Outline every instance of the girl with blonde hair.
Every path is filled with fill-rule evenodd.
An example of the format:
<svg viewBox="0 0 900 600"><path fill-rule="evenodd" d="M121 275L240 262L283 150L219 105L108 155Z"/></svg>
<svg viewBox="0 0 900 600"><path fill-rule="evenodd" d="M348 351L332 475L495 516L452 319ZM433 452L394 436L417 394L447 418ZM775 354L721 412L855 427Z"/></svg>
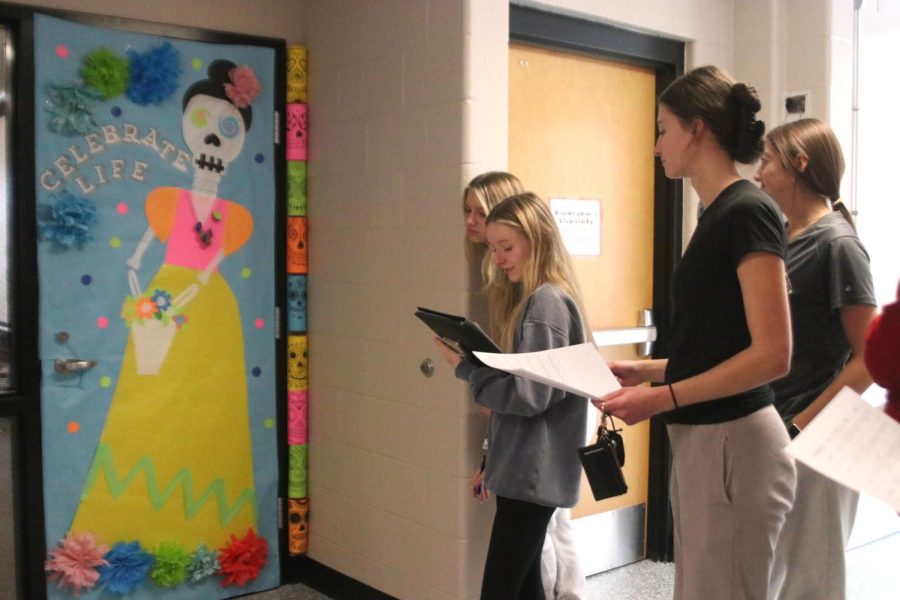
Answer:
<svg viewBox="0 0 900 600"><path fill-rule="evenodd" d="M466 255L470 262L480 266L482 280L486 282L490 278L491 256L486 250L485 219L491 209L506 198L524 192L523 184L515 175L502 171L489 171L474 177L463 191L463 208L466 231ZM561 508L555 512L550 522L541 558L542 574L546 600L578 600L584 596L586 584L585 575L580 565L569 508ZM489 494L483 483L484 470L479 466L472 479L472 492L474 497L481 501L488 500ZM487 409L481 408L487 414Z"/></svg>
<svg viewBox="0 0 900 600"><path fill-rule="evenodd" d="M496 497L497 505L484 572L481 599L544 599L541 572L541 553L550 519L557 508L574 506L578 501L581 470L576 448L583 444L587 415L587 400L555 388L470 362L437 339L436 343L459 378L468 382L476 403L490 410L484 484ZM509 197L493 208L486 219L486 237L492 259L488 269L487 289L494 336L500 347L509 352L532 352L583 343L589 338L584 320L580 290L575 282L571 261L563 245L558 228L544 201L530 192Z"/></svg>
<svg viewBox="0 0 900 600"><path fill-rule="evenodd" d="M471 180L463 192L463 209L466 232L466 255L471 263L480 265L482 269L482 276L486 277L490 259L486 252L485 219L492 208L506 198L525 192L524 188L520 180L513 174L502 171L491 171L480 174Z"/></svg>

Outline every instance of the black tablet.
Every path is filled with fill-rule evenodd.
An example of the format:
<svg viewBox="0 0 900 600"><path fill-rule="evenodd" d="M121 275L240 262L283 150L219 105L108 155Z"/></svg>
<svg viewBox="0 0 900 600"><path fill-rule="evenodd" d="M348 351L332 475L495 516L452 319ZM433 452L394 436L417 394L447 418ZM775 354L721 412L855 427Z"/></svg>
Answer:
<svg viewBox="0 0 900 600"><path fill-rule="evenodd" d="M422 307L418 307L414 315L422 320L439 337L449 345L477 364L483 364L471 352L478 351L498 353L502 352L488 335L481 328L478 324L464 317L445 313Z"/></svg>

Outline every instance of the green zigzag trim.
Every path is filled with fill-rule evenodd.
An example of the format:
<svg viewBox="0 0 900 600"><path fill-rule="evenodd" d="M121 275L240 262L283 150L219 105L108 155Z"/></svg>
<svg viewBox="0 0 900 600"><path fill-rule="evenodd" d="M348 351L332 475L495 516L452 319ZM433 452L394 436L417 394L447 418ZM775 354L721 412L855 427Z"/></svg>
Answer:
<svg viewBox="0 0 900 600"><path fill-rule="evenodd" d="M146 474L148 493L153 507L157 511L165 504L180 484L183 488L184 512L187 520L192 519L208 501L211 496L215 496L218 508L220 522L223 527L228 525L246 503L250 502L255 520L257 517L257 507L254 489L245 489L231 507L228 506L224 481L220 478L213 481L198 499L194 500L192 477L188 468L181 469L163 491L158 488L152 457L143 456L128 473L120 481L113 463L112 451L108 445L100 442L88 474L81 500L85 500L99 473L102 469L113 499L119 497L142 471Z"/></svg>

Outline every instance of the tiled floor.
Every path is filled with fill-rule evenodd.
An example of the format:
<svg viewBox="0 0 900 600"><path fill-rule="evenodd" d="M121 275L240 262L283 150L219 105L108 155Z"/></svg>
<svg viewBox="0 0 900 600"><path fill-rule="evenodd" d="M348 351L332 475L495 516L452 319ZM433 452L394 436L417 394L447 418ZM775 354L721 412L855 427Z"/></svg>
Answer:
<svg viewBox="0 0 900 600"><path fill-rule="evenodd" d="M848 589L847 600L896 600L900 595L900 570L896 561L900 555L900 532L851 550L847 554L848 578ZM638 563L593 576L588 579L588 600L596 600L614 598L618 600L670 600L674 570L672 564L643 561ZM283 587L269 592L245 597L254 600L332 600L326 596L300 584Z"/></svg>

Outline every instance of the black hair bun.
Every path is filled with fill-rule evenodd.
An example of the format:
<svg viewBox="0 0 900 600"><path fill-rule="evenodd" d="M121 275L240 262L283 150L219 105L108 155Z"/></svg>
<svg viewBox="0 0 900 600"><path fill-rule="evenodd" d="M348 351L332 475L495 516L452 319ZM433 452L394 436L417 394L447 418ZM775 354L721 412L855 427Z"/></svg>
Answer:
<svg viewBox="0 0 900 600"><path fill-rule="evenodd" d="M207 69L207 73L209 80L223 86L226 83L230 83L230 79L229 74L231 70L237 66L231 60L222 59L218 59L210 63Z"/></svg>
<svg viewBox="0 0 900 600"><path fill-rule="evenodd" d="M738 162L748 164L755 162L761 155L763 150L763 136L765 132L765 126L764 122L756 118L756 114L761 108L761 104L755 89L743 83L736 83L731 88L728 100L728 104L733 120L733 146L729 150L731 157Z"/></svg>
<svg viewBox="0 0 900 600"><path fill-rule="evenodd" d="M182 111L191 98L201 94L224 100L233 104L225 90L225 84L231 83L230 76L231 70L236 67L235 63L226 59L217 59L210 63L207 69L208 79L200 80L191 85L184 94L182 101ZM252 109L249 105L237 109L243 118L246 130L249 130L252 120Z"/></svg>

